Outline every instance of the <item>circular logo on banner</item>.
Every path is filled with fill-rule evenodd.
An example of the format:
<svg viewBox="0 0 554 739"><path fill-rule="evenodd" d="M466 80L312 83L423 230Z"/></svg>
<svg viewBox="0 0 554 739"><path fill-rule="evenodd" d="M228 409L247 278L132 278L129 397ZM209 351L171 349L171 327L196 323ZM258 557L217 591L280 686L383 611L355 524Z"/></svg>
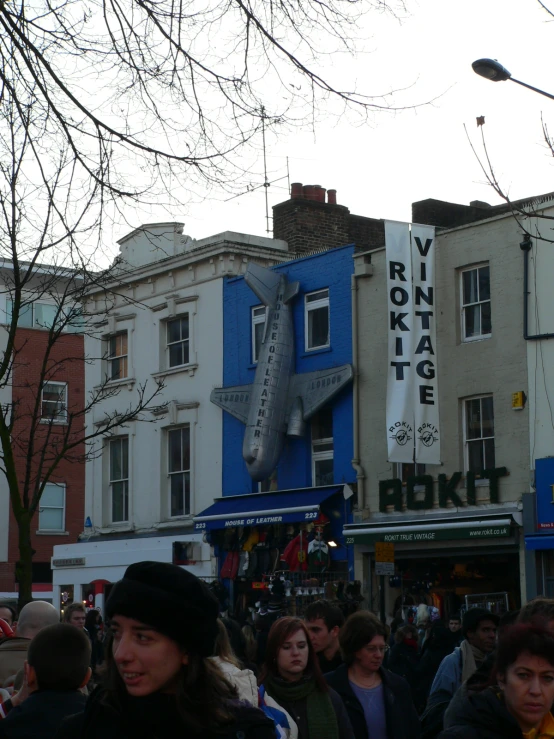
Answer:
<svg viewBox="0 0 554 739"><path fill-rule="evenodd" d="M413 433L411 426L405 422L397 422L388 430L392 432L391 438L395 440L399 446L403 446L407 444L414 436L409 435Z"/></svg>
<svg viewBox="0 0 554 739"><path fill-rule="evenodd" d="M418 429L419 435L419 439L425 447L431 447L438 439L438 429L434 425L430 424L424 424Z"/></svg>

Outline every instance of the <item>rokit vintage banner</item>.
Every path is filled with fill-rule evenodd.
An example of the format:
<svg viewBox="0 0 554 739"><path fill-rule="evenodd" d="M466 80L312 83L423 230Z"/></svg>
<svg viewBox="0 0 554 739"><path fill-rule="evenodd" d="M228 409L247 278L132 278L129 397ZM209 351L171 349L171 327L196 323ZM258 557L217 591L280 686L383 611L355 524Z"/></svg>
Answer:
<svg viewBox="0 0 554 739"><path fill-rule="evenodd" d="M388 300L388 342L387 425L388 461L410 463L414 461L425 464L440 464L440 443L436 348L436 321L434 276L435 238L434 227L390 221L385 221Z"/></svg>

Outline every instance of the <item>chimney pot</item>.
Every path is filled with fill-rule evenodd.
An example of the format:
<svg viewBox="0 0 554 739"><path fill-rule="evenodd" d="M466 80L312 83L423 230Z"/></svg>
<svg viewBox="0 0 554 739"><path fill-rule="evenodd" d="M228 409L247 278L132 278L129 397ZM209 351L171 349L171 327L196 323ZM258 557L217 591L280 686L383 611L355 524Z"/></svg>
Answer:
<svg viewBox="0 0 554 739"><path fill-rule="evenodd" d="M336 196L337 192L336 189L329 189L327 192L327 200L328 204L337 204Z"/></svg>
<svg viewBox="0 0 554 739"><path fill-rule="evenodd" d="M302 183L292 183L291 186L291 198L302 198L303 196L303 188Z"/></svg>
<svg viewBox="0 0 554 739"><path fill-rule="evenodd" d="M307 185L303 186L303 197L308 200L315 200L316 198L315 186L311 185Z"/></svg>

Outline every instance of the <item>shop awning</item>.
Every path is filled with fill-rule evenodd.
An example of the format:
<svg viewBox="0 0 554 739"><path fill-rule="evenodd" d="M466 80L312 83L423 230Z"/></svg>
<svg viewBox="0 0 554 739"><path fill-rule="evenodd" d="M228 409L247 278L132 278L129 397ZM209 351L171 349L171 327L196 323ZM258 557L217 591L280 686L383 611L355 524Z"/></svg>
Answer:
<svg viewBox="0 0 554 739"><path fill-rule="evenodd" d="M318 517L321 504L338 493L344 494L347 486L339 485L311 488L236 496L230 496L218 499L209 507L194 517L195 530L200 531L227 528L233 526L250 526L313 521Z"/></svg>
<svg viewBox="0 0 554 739"><path fill-rule="evenodd" d="M554 534L539 534L535 535L529 535L525 536L525 548L528 550L547 550L554 549Z"/></svg>
<svg viewBox="0 0 554 739"><path fill-rule="evenodd" d="M425 543L431 541L440 541L508 537L512 532L513 519L508 517L504 518L499 517L467 520L429 521L416 522L410 521L388 525L357 524L346 526L343 531L346 544L373 544L377 542L408 543Z"/></svg>

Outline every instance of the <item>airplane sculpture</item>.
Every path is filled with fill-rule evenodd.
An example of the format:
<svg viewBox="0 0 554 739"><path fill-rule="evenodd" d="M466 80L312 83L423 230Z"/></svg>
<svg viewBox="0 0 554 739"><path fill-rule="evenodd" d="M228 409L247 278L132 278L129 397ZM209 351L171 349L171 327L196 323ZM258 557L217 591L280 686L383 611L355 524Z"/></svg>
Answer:
<svg viewBox="0 0 554 739"><path fill-rule="evenodd" d="M353 379L353 367L349 364L329 369L294 375L294 335L291 302L299 293L299 282L288 283L286 276L250 263L244 276L247 284L266 307L266 320L254 382L248 385L214 389L211 394L211 401L244 423L246 428L243 444L243 455L249 474L254 481L261 481L268 478L276 467L282 452L286 435L300 437L305 434L305 422Z"/></svg>

